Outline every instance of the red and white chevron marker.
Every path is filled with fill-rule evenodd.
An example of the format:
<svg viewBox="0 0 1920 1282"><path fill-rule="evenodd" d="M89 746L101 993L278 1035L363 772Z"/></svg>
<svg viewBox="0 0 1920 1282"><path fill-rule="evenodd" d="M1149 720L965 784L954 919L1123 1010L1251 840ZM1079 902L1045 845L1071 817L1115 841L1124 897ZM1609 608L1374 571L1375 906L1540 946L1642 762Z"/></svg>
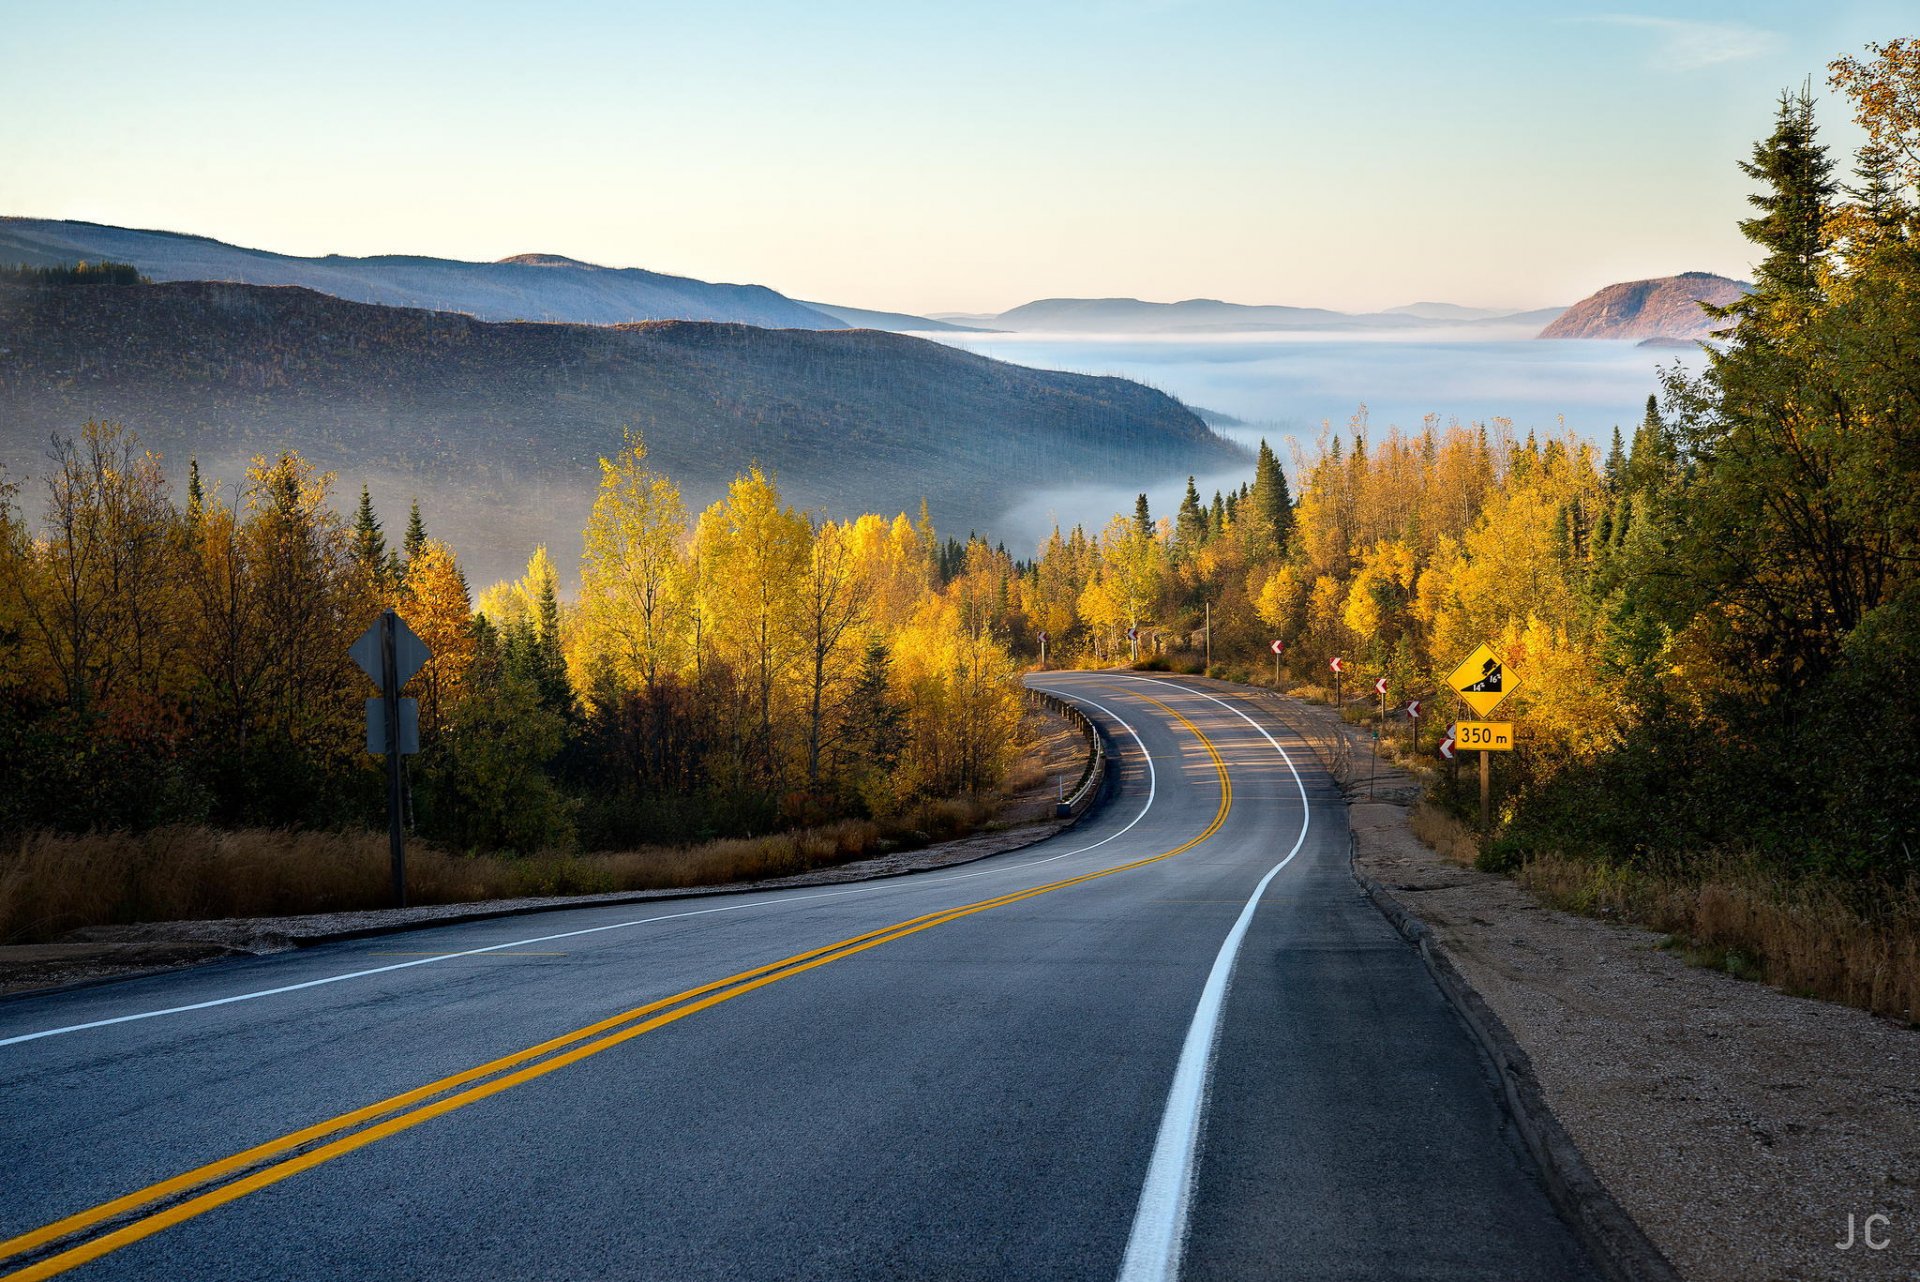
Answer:
<svg viewBox="0 0 1920 1282"><path fill-rule="evenodd" d="M1421 701L1417 699L1410 700L1405 709L1406 713L1409 717L1417 720L1420 712Z"/></svg>
<svg viewBox="0 0 1920 1282"><path fill-rule="evenodd" d="M1276 639L1271 642L1270 647L1271 652L1278 655L1282 654L1284 650L1284 643L1281 639Z"/></svg>
<svg viewBox="0 0 1920 1282"><path fill-rule="evenodd" d="M1388 680L1384 676L1377 679L1373 686L1376 693L1384 697L1387 693L1388 689Z"/></svg>
<svg viewBox="0 0 1920 1282"><path fill-rule="evenodd" d="M1344 672L1344 660L1337 656L1330 659L1330 668L1335 674Z"/></svg>
<svg viewBox="0 0 1920 1282"><path fill-rule="evenodd" d="M1457 722L1455 725L1450 725L1446 734L1438 746L1440 754L1444 759L1453 760L1456 741Z"/></svg>

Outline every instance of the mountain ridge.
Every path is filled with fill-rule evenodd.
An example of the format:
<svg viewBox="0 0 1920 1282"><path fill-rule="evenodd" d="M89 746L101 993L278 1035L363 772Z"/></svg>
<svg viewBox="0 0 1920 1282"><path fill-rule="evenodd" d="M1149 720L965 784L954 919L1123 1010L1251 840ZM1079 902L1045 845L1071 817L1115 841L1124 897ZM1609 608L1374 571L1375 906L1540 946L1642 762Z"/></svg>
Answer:
<svg viewBox="0 0 1920 1282"><path fill-rule="evenodd" d="M358 303L300 287L173 281L132 285L0 285L0 456L15 479L36 470L50 432L73 433L91 417L124 421L177 472L195 455L208 477L237 481L252 456L294 447L351 486L368 480L389 515L417 492L439 531L453 538L478 583L516 573L534 543L549 543L564 563L577 542L598 481L596 459L619 448L623 425L641 430L656 466L676 479L695 508L717 497L737 473L755 462L776 471L789 501L834 515L910 510L925 496L943 529L987 529L1033 486L1131 483L1141 475L1237 464L1245 455L1170 396L1129 380L1028 369L927 340L871 330L775 330L741 324L669 320L613 326L490 322L459 314Z"/></svg>
<svg viewBox="0 0 1920 1282"><path fill-rule="evenodd" d="M193 233L127 228L102 223L0 216L0 262L48 267L81 259L126 262L157 282L208 280L267 286L301 286L354 302L462 313L487 321L534 321L609 324L668 319L747 323L764 327L824 330L857 327L829 309L802 303L764 285L709 282L636 268L607 267L545 252L517 254L487 263L409 254L296 256L239 246ZM918 317L902 317L894 329L941 328ZM896 314L864 313L875 318Z"/></svg>

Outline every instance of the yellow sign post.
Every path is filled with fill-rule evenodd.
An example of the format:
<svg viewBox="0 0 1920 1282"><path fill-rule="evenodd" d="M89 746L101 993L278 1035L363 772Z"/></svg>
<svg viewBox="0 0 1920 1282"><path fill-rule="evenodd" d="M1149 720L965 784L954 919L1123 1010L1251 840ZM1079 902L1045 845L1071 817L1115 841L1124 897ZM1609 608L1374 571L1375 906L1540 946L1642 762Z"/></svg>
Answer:
<svg viewBox="0 0 1920 1282"><path fill-rule="evenodd" d="M1509 722L1463 721L1456 725L1456 743L1458 748L1485 751L1511 751L1514 746L1513 724Z"/></svg>
<svg viewBox="0 0 1920 1282"><path fill-rule="evenodd" d="M1519 678L1489 646L1483 643L1449 675L1448 684L1479 717L1485 718L1520 686ZM1481 827L1483 832L1490 831L1490 752L1513 750L1513 732L1511 722L1461 721L1458 726L1458 747L1480 751L1480 773Z"/></svg>
<svg viewBox="0 0 1920 1282"><path fill-rule="evenodd" d="M1518 675L1510 670L1488 645L1482 644L1449 676L1448 683L1478 716L1484 718L1520 686Z"/></svg>

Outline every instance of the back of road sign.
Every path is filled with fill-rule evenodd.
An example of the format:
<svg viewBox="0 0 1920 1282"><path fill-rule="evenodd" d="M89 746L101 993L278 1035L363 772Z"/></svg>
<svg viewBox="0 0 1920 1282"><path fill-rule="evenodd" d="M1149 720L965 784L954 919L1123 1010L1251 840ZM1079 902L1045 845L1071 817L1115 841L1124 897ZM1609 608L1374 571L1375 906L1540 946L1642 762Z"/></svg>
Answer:
<svg viewBox="0 0 1920 1282"><path fill-rule="evenodd" d="M412 755L420 752L418 702L416 698L405 697L398 699L399 715L399 750L401 755ZM367 717L367 752L377 755L387 753L385 703L382 697L366 699Z"/></svg>

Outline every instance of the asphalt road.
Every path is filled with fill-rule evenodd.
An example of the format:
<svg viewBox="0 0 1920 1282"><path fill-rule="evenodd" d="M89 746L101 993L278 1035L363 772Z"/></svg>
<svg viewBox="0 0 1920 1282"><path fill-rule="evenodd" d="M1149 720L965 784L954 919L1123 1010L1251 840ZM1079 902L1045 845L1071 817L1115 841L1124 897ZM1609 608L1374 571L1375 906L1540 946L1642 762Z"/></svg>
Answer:
<svg viewBox="0 0 1920 1282"><path fill-rule="evenodd" d="M339 1279L1389 1278L1584 1279L1594 1275L1502 1112L1491 1073L1414 954L1361 895L1347 870L1347 829L1336 791L1301 743L1250 701L1189 681L1059 672L1036 683L1087 704L1121 746L1121 785L1103 811L1049 842L971 865L871 883L562 912L419 931L0 1004L0 1278Z"/></svg>

